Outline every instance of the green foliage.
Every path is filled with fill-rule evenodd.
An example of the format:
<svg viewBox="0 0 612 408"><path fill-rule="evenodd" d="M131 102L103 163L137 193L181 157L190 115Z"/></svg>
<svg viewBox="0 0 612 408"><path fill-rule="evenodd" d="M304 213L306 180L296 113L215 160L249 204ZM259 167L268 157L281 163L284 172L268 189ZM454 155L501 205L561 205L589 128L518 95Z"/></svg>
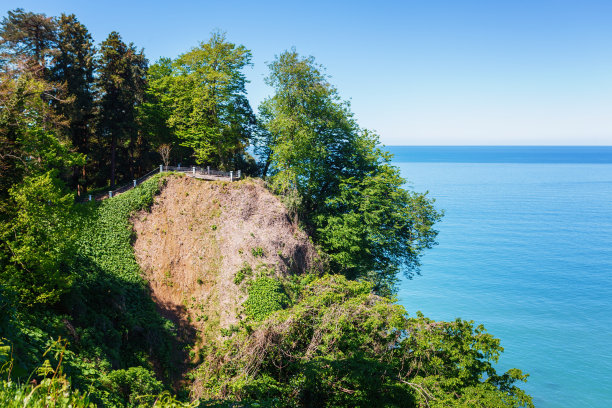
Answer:
<svg viewBox="0 0 612 408"><path fill-rule="evenodd" d="M212 33L211 39L179 57L170 64L170 60L161 60L154 70L149 93L156 97L158 117L166 119L166 123L181 140L182 145L192 149L197 163L202 164L207 163L222 168L232 167L246 160L245 149L249 142L255 121L251 108L246 97L246 79L242 69L250 65L251 53L243 46L238 46L227 41L223 33Z"/></svg>
<svg viewBox="0 0 612 408"><path fill-rule="evenodd" d="M266 406L289 407L317 406L326 407L382 406L389 407L461 406L482 407L532 407L531 399L513 383L527 378L519 370L513 369L499 376L493 366L502 351L499 341L480 327L466 321L436 322L419 315L410 319L403 308L389 299L373 295L370 283L350 281L336 275L314 280L302 287L299 299L292 307L268 315L268 319L252 326L230 339L217 354L223 360L203 364L196 375L207 386L210 397L220 396L258 402Z"/></svg>
<svg viewBox="0 0 612 408"><path fill-rule="evenodd" d="M175 329L171 323L160 316L151 298L132 249L133 233L129 218L134 211L149 208L164 178L156 176L134 189L108 200L78 205L79 213L72 212L72 222L77 223L78 235L74 241L73 259L67 265L67 274L76 278L70 292L65 294L60 304L61 310L66 310L70 314L61 314L54 310L44 308L24 310L18 309L9 323L1 328L3 334L15 345L13 378L25 381L38 364L41 354L53 344L53 338L61 335L71 338L73 345L62 353L64 370L77 388L88 390L91 400L104 406L120 406L127 403L114 392L107 377L115 369L124 370L137 366L150 369L152 362L158 368L162 380L168 380L177 364L171 351L176 348ZM6 301L1 307L11 313L10 297L3 295ZM51 360L51 367L56 367L57 361Z"/></svg>
<svg viewBox="0 0 612 408"><path fill-rule="evenodd" d="M0 375L4 378L0 378L0 406L18 408L25 407L88 408L96 406L129 407L190 408L195 408L199 403L183 403L167 391L163 391L163 384L155 379L151 371L141 367L132 367L126 370L116 370L102 377L99 389L93 389L98 397L92 398L88 393L84 394L72 387L63 371L64 366L71 353L67 349L67 342L61 339L52 342L43 355L44 361L38 365L28 380L33 379L30 383L21 384L10 379L11 370L15 368L11 353L11 349L0 340ZM8 380L4 379L7 374Z"/></svg>
<svg viewBox="0 0 612 408"><path fill-rule="evenodd" d="M54 54L49 74L50 79L56 83L64 83L67 97L60 99L51 99L56 112L64 117L67 123L61 130L76 151L84 155L91 155L95 112L94 95L94 64L95 48L93 44L93 40L86 27L80 23L74 14L68 15L63 14L56 19L57 27L57 50ZM91 177L88 173L90 173L93 162L87 164L76 165L72 167L71 187L83 193Z"/></svg>
<svg viewBox="0 0 612 408"><path fill-rule="evenodd" d="M8 296L5 288L0 283L0 339L7 337L9 332L14 332L13 323L15 316L16 312L12 303Z"/></svg>
<svg viewBox="0 0 612 408"><path fill-rule="evenodd" d="M53 113L46 102L39 96L53 91L53 86L27 72L20 75L0 72L0 153L3 159L0 165L0 217L12 210L12 204L8 198L8 192L11 187L22 182L24 177L40 175L51 170L60 171L68 167L84 164L84 156L70 152L70 145L59 139L56 132L47 129L51 127L48 122L52 121Z"/></svg>
<svg viewBox="0 0 612 408"><path fill-rule="evenodd" d="M254 257L262 257L265 255L262 247L255 247L251 249L251 252Z"/></svg>
<svg viewBox="0 0 612 408"><path fill-rule="evenodd" d="M351 279L365 279L374 283L377 291L382 294L389 294L393 292L398 273L402 268L409 275L418 271L421 251L434 245L437 232L432 225L442 217L433 206L433 200L422 194L405 191L398 169L390 164L391 155L378 148L378 136L358 127L347 101L343 101L312 58L302 58L293 50L282 53L270 66L270 74L266 81L275 89L275 95L265 100L260 107L262 123L266 131L258 146L265 159L264 174L270 173L271 185L283 195L288 208L300 217L316 242L330 255L333 269L340 271Z"/></svg>
<svg viewBox="0 0 612 408"><path fill-rule="evenodd" d="M88 396L71 390L69 382L63 372L62 361L66 352L66 341L59 338L50 344L42 356L44 358L43 363L38 365L29 378L35 377L29 384L22 385L11 381L11 375L16 366L13 360L11 347L4 344L2 339L0 339L0 393L0 406L18 408L27 406L44 408L51 407L93 407ZM50 359L54 362L51 365Z"/></svg>
<svg viewBox="0 0 612 408"><path fill-rule="evenodd" d="M40 176L27 177L22 183L11 188L9 193L14 203L15 217L2 226L1 238L10 252L9 264L0 271L0 283L18 295L21 302L27 306L56 303L61 295L69 290L73 280L73 276L68 266L72 254L75 235L75 213L73 209L73 194L65 194L63 184L56 176L57 172L50 171Z"/></svg>
<svg viewBox="0 0 612 408"><path fill-rule="evenodd" d="M93 408L95 405L91 403L89 397L78 392L70 389L70 385L66 380L60 379L43 379L40 384L36 385L20 384L13 382L0 381L0 406L7 408L20 408L24 407L39 408Z"/></svg>
<svg viewBox="0 0 612 408"><path fill-rule="evenodd" d="M149 207L163 180L158 174L132 190L97 204L89 204L88 222L82 230L77 243L79 255L73 266L80 276L66 302L72 313L73 324L80 341L80 357L100 362L97 369L103 368L105 364L115 368L126 368L134 366L149 367L152 360L168 377L176 365L172 359L175 330L171 322L163 318L158 314L132 249L133 232L129 219L132 213Z"/></svg>
<svg viewBox="0 0 612 408"><path fill-rule="evenodd" d="M21 7L8 12L8 16L3 18L0 24L0 33L2 50L5 54L3 59L7 58L13 62L18 59L24 58L28 64L27 69L34 72L41 77L44 72L43 68L46 60L52 55L54 46L57 40L56 23L53 18L40 13L25 12Z"/></svg>
<svg viewBox="0 0 612 408"><path fill-rule="evenodd" d="M245 262L240 270L236 272L234 279L234 284L239 285L246 278L251 276L253 272L251 266L247 263Z"/></svg>
<svg viewBox="0 0 612 408"><path fill-rule="evenodd" d="M261 276L250 283L248 290L248 297L244 304L244 312L246 316L254 320L259 321L264 319L268 316L276 311L280 310L288 305L289 299L283 288L282 284L276 279L264 276Z"/></svg>
<svg viewBox="0 0 612 408"><path fill-rule="evenodd" d="M96 85L101 93L99 118L98 119L98 130L102 137L101 143L107 150L110 157L110 172L109 177L112 188L115 184L117 164L121 164L120 170L124 174L133 174L133 157L139 155L144 147L140 145L143 141L138 138L137 106L143 101L146 87L146 72L148 63L142 51L138 52L133 44L125 45L118 32L112 32L100 46L99 55L96 61L98 74L96 80Z"/></svg>
<svg viewBox="0 0 612 408"><path fill-rule="evenodd" d="M130 367L129 369L115 370L108 374L107 378L109 382L108 388L114 393L120 395L125 402L131 406L152 406L156 396L163 391L163 384L155 378L152 372L142 367Z"/></svg>
<svg viewBox="0 0 612 408"><path fill-rule="evenodd" d="M376 291L381 294L390 295L399 271L403 269L409 276L418 270L420 265L420 256L424 250L436 244L437 231L433 229L435 222L439 221L442 215L433 207L434 201L423 194L413 192L403 189L405 180L401 178L397 168L390 165L391 155L376 147L377 139L365 131L355 140L361 156L369 163L360 175L340 178L337 194L327 198L319 213L315 215L313 221L317 229L318 242L329 254L333 265L342 270L347 277L365 279L374 283Z"/></svg>

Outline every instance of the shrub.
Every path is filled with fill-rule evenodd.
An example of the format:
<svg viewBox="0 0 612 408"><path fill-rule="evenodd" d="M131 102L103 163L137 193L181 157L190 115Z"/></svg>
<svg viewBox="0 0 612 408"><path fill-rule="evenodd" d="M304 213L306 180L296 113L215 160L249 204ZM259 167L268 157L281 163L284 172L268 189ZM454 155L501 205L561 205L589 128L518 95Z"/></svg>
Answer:
<svg viewBox="0 0 612 408"><path fill-rule="evenodd" d="M341 276L327 276L307 283L302 288L299 300L291 307L273 314L282 302L265 299L280 295L280 284L270 278L257 278L250 291L245 309L260 320L228 340L216 354L221 360L206 361L197 372L200 381L207 386L207 397L235 398L244 401L257 401L261 406L280 407L347 407L364 406L397 407L533 407L530 397L513 384L526 378L520 370L512 369L502 374L497 373L494 365L503 350L497 339L469 321L435 322L422 316L408 317L404 308L387 298L373 294L371 283L350 281Z"/></svg>
<svg viewBox="0 0 612 408"><path fill-rule="evenodd" d="M252 270L251 266L247 263L245 262L240 270L236 272L234 279L234 284L239 285L246 277L250 277L252 274Z"/></svg>
<svg viewBox="0 0 612 408"><path fill-rule="evenodd" d="M254 257L262 257L265 255L262 247L256 247L251 249L251 252Z"/></svg>
<svg viewBox="0 0 612 408"><path fill-rule="evenodd" d="M163 386L161 382L157 380L152 372L142 367L131 367L127 369L117 370L113 371L107 375L108 387L111 391L121 396L125 403L132 405L152 406L156 395L162 392Z"/></svg>
<svg viewBox="0 0 612 408"><path fill-rule="evenodd" d="M244 304L244 309L246 316L256 321L263 320L271 314L287 306L289 299L284 290L282 285L278 280L265 276L261 276L252 282L248 289L248 297Z"/></svg>

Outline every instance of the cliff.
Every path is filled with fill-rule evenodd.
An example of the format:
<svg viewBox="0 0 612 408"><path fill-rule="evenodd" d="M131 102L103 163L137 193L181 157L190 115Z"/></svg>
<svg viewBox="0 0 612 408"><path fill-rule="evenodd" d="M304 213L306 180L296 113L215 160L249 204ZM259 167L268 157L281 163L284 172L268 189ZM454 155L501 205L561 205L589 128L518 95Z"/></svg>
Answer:
<svg viewBox="0 0 612 408"><path fill-rule="evenodd" d="M216 340L223 329L227 330L238 323L242 304L247 297L246 288L248 277L263 273L283 276L302 273L317 266L317 253L307 235L292 222L283 204L265 188L262 180L243 180L239 182L207 181L184 177L173 176L168 179L150 209L138 212L132 218L135 235L134 250L136 258L150 286L151 294L161 313L177 325L179 338L186 344L193 344L192 358L203 344Z"/></svg>

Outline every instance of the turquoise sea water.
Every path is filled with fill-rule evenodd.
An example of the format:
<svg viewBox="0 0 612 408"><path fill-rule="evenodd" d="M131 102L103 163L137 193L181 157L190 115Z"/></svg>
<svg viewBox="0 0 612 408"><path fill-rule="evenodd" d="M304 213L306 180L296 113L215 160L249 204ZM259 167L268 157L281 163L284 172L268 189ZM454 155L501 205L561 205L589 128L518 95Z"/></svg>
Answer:
<svg viewBox="0 0 612 408"><path fill-rule="evenodd" d="M410 314L420 310L429 317L448 320L458 317L484 324L490 333L500 338L505 350L498 365L500 369L519 368L531 375L524 387L533 397L537 407L612 407L612 148L562 148L561 156L557 147L523 148L527 158L521 155L521 148L430 148L388 147L396 156L394 162L415 191L428 190L446 214L439 226L439 244L423 256L422 276L401 282L399 298Z"/></svg>

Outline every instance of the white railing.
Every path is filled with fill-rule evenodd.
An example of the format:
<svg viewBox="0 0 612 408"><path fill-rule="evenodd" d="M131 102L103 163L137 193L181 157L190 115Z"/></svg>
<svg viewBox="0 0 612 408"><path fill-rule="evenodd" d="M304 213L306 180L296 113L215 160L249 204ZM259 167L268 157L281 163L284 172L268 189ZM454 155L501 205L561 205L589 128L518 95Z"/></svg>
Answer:
<svg viewBox="0 0 612 408"><path fill-rule="evenodd" d="M194 166L167 166L161 165L158 167L139 178L134 180L130 183L124 185L106 193L100 194L93 196L89 194L85 201L100 200L110 198L127 191L137 186L156 174L164 172L180 172L184 173L188 176L203 179L213 180L228 179L228 181L236 181L241 179L241 170L228 172L212 169L208 166L205 168Z"/></svg>

